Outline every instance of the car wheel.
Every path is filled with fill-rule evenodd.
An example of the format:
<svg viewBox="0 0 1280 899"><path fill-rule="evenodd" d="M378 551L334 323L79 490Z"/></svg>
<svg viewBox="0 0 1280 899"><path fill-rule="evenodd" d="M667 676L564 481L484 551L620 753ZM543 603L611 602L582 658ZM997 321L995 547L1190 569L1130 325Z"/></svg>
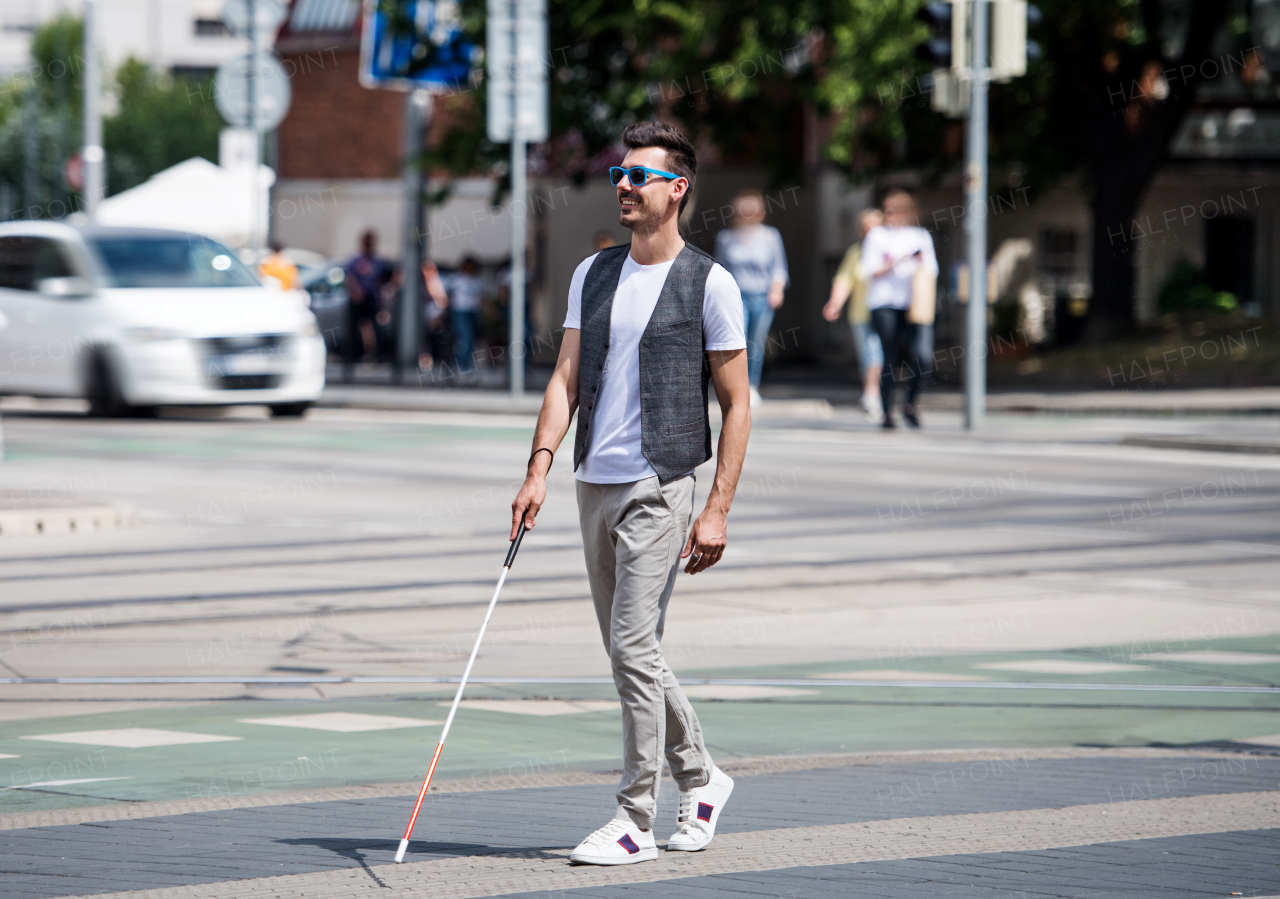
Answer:
<svg viewBox="0 0 1280 899"><path fill-rule="evenodd" d="M303 417L312 404L309 402L297 402L299 403L278 404L274 404L269 407L272 417Z"/></svg>
<svg viewBox="0 0 1280 899"><path fill-rule="evenodd" d="M127 403L119 387L119 382L109 362L102 353L94 357L91 367L87 393L90 416L118 418L125 417L148 418L155 417L157 413L157 406L137 406Z"/></svg>
<svg viewBox="0 0 1280 899"><path fill-rule="evenodd" d="M89 414L94 417L119 417L127 414L129 409L118 386L118 381L107 359L100 353L94 356L90 369L86 399L89 403Z"/></svg>

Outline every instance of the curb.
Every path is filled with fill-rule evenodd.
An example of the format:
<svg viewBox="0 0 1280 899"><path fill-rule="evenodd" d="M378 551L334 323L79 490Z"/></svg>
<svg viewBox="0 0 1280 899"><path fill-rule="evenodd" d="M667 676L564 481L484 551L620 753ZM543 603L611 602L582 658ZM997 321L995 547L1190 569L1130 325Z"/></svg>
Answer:
<svg viewBox="0 0 1280 899"><path fill-rule="evenodd" d="M105 505L101 506L40 509L20 512L0 512L0 538L13 537L91 533L130 527L137 523L135 511L130 505Z"/></svg>

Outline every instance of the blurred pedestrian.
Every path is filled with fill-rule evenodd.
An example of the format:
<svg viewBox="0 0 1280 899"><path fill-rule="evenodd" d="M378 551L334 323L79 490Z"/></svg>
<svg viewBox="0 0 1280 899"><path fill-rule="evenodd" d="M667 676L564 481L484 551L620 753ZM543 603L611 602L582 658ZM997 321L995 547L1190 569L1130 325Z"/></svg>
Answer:
<svg viewBox="0 0 1280 899"><path fill-rule="evenodd" d="M871 328L866 296L868 284L860 269L862 242L871 229L883 224L884 218L879 209L865 209L859 217L859 240L848 248L833 280L829 299L823 310L824 319L835 322L847 300L847 317L851 330L863 388L861 405L875 424L882 424L884 414L880 393L880 380L884 357L879 337Z"/></svg>
<svg viewBox="0 0 1280 899"><path fill-rule="evenodd" d="M907 395L902 410L903 417L911 427L920 427L917 399L926 377L932 371L933 297L939 271L932 239L927 230L918 226L914 198L904 189L892 189L884 197L884 224L870 229L863 242L860 266L863 277L868 281L867 300L872 325L882 344L884 363L880 379L881 397L884 414L882 425L886 430L896 427L893 412L895 382L900 364L907 364Z"/></svg>
<svg viewBox="0 0 1280 899"><path fill-rule="evenodd" d="M269 245L272 253L259 264L259 274L267 278L271 278L278 282L282 290L287 291L296 288L298 270L296 265L283 253L283 246L278 242L273 242Z"/></svg>
<svg viewBox="0 0 1280 899"><path fill-rule="evenodd" d="M616 245L619 243L614 233L608 230L599 230L593 236L592 241L593 253L597 253Z"/></svg>
<svg viewBox="0 0 1280 899"><path fill-rule="evenodd" d="M433 261L427 260L422 264L423 328L423 341L419 361L419 369L427 371L432 370L436 363L447 363L451 357L446 321L449 304L448 295L437 266Z"/></svg>
<svg viewBox="0 0 1280 899"><path fill-rule="evenodd" d="M346 283L349 296L347 337L345 347L346 376L350 379L351 367L376 347L374 321L381 303L383 288L391 280L392 266L377 257L377 233L370 228L361 234L360 251L346 266Z"/></svg>
<svg viewBox="0 0 1280 899"><path fill-rule="evenodd" d="M463 259L459 270L448 281L449 295L449 318L454 337L454 352L460 371L469 373L475 370L474 354L476 337L480 321L480 311L485 292L484 282L480 275L479 262L472 256L468 255Z"/></svg>
<svg viewBox="0 0 1280 899"><path fill-rule="evenodd" d="M765 345L775 312L782 305L789 278L786 256L781 235L776 228L763 224L765 215L763 195L758 190L744 189L734 197L730 227L717 233L715 257L734 278L740 288L744 308L751 403L753 407L761 403L759 391L763 368Z"/></svg>

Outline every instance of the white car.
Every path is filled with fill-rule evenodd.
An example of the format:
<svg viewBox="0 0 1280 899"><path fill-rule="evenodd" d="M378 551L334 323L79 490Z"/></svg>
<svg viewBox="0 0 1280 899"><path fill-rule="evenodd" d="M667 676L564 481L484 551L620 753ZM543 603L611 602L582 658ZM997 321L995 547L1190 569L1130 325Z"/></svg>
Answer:
<svg viewBox="0 0 1280 899"><path fill-rule="evenodd" d="M0 394L87 398L93 415L121 415L165 406L267 404L274 415L299 416L322 394L325 378L325 347L313 314L293 296L263 285L232 251L205 236L174 231L68 225L54 222L25 221L0 224L0 313L9 324L0 334Z"/></svg>

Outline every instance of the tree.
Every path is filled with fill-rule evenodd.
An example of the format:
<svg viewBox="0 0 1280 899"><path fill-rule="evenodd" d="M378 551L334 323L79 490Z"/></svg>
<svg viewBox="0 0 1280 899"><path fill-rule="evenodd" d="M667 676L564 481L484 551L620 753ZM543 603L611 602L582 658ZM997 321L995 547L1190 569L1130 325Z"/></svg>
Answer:
<svg viewBox="0 0 1280 899"><path fill-rule="evenodd" d="M81 20L65 13L35 30L31 45L32 64L0 84L0 197L9 196L9 208L0 211L6 217L61 217L80 207L78 199L62 179L65 163L82 145L83 32ZM115 94L116 113L104 119L104 145L107 157L107 194L111 194L140 183L162 169L196 155L216 161L219 131L223 127L207 81L177 78L150 69L146 64L131 58L120 66L109 86Z"/></svg>
<svg viewBox="0 0 1280 899"><path fill-rule="evenodd" d="M1154 176L1166 159L1168 147L1189 109L1215 47L1222 47L1223 25L1239 4L1230 0L1040 0L1045 17L1037 33L1054 73L1049 103L1059 121L1077 135L1075 142L1092 190L1092 292L1085 338L1095 340L1131 331L1134 325L1134 219Z"/></svg>
<svg viewBox="0 0 1280 899"><path fill-rule="evenodd" d="M115 75L118 111L104 122L103 131L107 162L107 193L113 194L139 184L157 172L187 159L198 156L217 162L219 132L224 126L211 97L208 81L176 78L156 72L143 62L130 58L121 65Z"/></svg>
<svg viewBox="0 0 1280 899"><path fill-rule="evenodd" d="M824 158L852 172L861 162L856 150L859 140L885 143L901 139L903 127L899 112L891 108L872 118L860 117L857 110L875 97L877 86L915 77L914 45L924 37L924 28L913 19L918 0L712 0L689 5L665 0L548 0L551 140L541 150L549 170L579 178L602 172L624 126L639 119L664 115L682 122L695 140L713 148L726 161L764 165L775 183L803 181L807 161ZM502 152L483 139L483 115L458 114L428 162L460 172L501 165ZM475 39L483 44L483 3L472 0L465 7L465 20ZM483 109L483 89L470 96Z"/></svg>
<svg viewBox="0 0 1280 899"><path fill-rule="evenodd" d="M43 217L63 214L75 208L75 198L62 179L62 167L81 142L82 27L80 19L63 14L36 30L31 41L31 65L14 73L0 85L0 193L9 198L8 207L0 211L3 216Z"/></svg>

